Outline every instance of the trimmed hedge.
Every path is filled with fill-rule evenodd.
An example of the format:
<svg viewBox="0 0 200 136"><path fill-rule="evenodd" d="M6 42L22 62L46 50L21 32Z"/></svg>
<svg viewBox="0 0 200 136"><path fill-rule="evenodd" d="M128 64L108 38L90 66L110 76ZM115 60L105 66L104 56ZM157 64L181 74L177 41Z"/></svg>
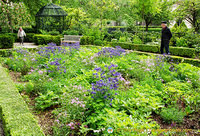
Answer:
<svg viewBox="0 0 200 136"><path fill-rule="evenodd" d="M13 48L14 42L15 40L13 36L5 35L0 35L0 49L4 49Z"/></svg>
<svg viewBox="0 0 200 136"><path fill-rule="evenodd" d="M26 37L24 38L24 42L34 42L33 36L36 34L32 33L26 33Z"/></svg>
<svg viewBox="0 0 200 136"><path fill-rule="evenodd" d="M120 46L125 49L134 50L148 52L159 53L160 51L160 46L156 45L152 45L138 44L127 43L113 42L114 43L110 42L111 46L115 47L116 46ZM183 57L196 58L194 57L198 56L196 51L194 51L196 50L192 48L178 47L170 47L170 51L171 55L181 56Z"/></svg>
<svg viewBox="0 0 200 136"><path fill-rule="evenodd" d="M0 65L0 111L0 115L3 120L3 124L4 130L6 136L44 136L44 134L38 124L38 123L34 117L30 112L27 105L26 104L16 88L13 82L6 71L7 70Z"/></svg>
<svg viewBox="0 0 200 136"><path fill-rule="evenodd" d="M80 45L93 45L94 43L95 37L93 36L85 36L81 37L80 41Z"/></svg>
<svg viewBox="0 0 200 136"><path fill-rule="evenodd" d="M36 45L46 45L52 42L55 43L56 43L57 46L59 46L61 41L60 38L61 40L62 36L57 36L47 35L37 34L33 36L33 40Z"/></svg>
<svg viewBox="0 0 200 136"><path fill-rule="evenodd" d="M193 65L196 66L200 67L200 60L197 59L187 58L175 56L170 56L170 58L172 58L174 62L184 63L188 63ZM141 55L162 55L160 54L154 54L145 52L135 51L134 52Z"/></svg>

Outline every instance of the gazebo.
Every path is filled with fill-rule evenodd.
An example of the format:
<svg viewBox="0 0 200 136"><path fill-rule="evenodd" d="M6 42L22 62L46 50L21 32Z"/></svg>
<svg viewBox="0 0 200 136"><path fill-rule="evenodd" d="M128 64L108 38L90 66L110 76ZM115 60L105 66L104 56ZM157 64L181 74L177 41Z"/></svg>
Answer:
<svg viewBox="0 0 200 136"><path fill-rule="evenodd" d="M64 29L65 22L65 18L67 15L67 13L60 7L52 3L51 3L49 4L48 4L40 9L36 15L36 22L37 32L40 29L47 31L47 32L52 31L59 31L61 33Z"/></svg>

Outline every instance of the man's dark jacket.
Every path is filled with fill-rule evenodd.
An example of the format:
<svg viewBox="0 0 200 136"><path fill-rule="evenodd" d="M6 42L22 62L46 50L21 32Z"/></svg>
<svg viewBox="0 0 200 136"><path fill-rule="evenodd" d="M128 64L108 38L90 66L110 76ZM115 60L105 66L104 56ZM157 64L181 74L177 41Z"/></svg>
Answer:
<svg viewBox="0 0 200 136"><path fill-rule="evenodd" d="M169 28L167 27L163 29L162 30L162 39L160 40L164 41L167 40L168 41L172 38L172 34Z"/></svg>

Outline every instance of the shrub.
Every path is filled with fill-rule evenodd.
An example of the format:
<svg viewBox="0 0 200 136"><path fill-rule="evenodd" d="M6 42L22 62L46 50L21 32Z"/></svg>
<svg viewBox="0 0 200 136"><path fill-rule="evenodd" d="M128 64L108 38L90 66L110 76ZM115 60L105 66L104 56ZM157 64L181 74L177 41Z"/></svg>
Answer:
<svg viewBox="0 0 200 136"><path fill-rule="evenodd" d="M133 38L133 43L136 44L142 44L142 40L136 35L134 35Z"/></svg>
<svg viewBox="0 0 200 136"><path fill-rule="evenodd" d="M100 46L103 45L103 41L101 40L95 40L94 43L94 45Z"/></svg>
<svg viewBox="0 0 200 136"><path fill-rule="evenodd" d="M182 47L170 47L170 53L173 55L187 57L194 58L195 56L195 49Z"/></svg>
<svg viewBox="0 0 200 136"><path fill-rule="evenodd" d="M119 42L126 42L126 40L127 42L126 37L120 37L119 40Z"/></svg>
<svg viewBox="0 0 200 136"><path fill-rule="evenodd" d="M170 108L163 108L160 113L161 118L166 122L169 123L175 122L178 123L182 123L183 121L183 119L185 115L185 113L181 111L174 107Z"/></svg>
<svg viewBox="0 0 200 136"><path fill-rule="evenodd" d="M80 43L82 45L93 45L94 43L94 39L96 39L92 36L83 36L82 38L81 36Z"/></svg>
<svg viewBox="0 0 200 136"><path fill-rule="evenodd" d="M57 36L47 35L36 34L38 35L34 35L33 38L35 44L38 45L46 45L53 42L54 43L56 43L56 45L60 45L60 40L61 36Z"/></svg>
<svg viewBox="0 0 200 136"><path fill-rule="evenodd" d="M154 45L137 44L135 44L123 42L110 42L111 46L115 47L116 46L120 46L125 49L134 50L148 52L159 53L160 49L160 46ZM196 50L192 48L180 47L170 47L170 53L173 55L187 57L194 58L196 55L197 57Z"/></svg>
<svg viewBox="0 0 200 136"><path fill-rule="evenodd" d="M32 33L26 33L26 38L25 36L24 42L34 42L33 36L36 34Z"/></svg>
<svg viewBox="0 0 200 136"><path fill-rule="evenodd" d="M49 34L52 35L59 35L61 33L58 31L50 31Z"/></svg>
<svg viewBox="0 0 200 136"><path fill-rule="evenodd" d="M186 42L186 39L182 37L178 38L177 37L176 46L179 47L187 47L188 46Z"/></svg>
<svg viewBox="0 0 200 136"><path fill-rule="evenodd" d="M66 30L68 31L64 31L63 34L64 35L79 35L79 32L75 30Z"/></svg>
<svg viewBox="0 0 200 136"><path fill-rule="evenodd" d="M0 35L0 49L2 49L13 48L14 42L14 37L13 36L5 35Z"/></svg>

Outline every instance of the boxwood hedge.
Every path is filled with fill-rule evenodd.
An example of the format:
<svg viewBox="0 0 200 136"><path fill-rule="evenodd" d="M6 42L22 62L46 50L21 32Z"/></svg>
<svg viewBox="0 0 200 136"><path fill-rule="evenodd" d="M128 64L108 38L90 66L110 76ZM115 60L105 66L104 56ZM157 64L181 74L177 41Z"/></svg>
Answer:
<svg viewBox="0 0 200 136"><path fill-rule="evenodd" d="M58 47L60 45L62 36L58 35L59 36L47 35L37 34L33 36L33 40L36 45L46 45L52 42L53 42L54 44L55 42Z"/></svg>
<svg viewBox="0 0 200 136"><path fill-rule="evenodd" d="M6 136L44 136L44 134L38 124L38 123L34 117L30 112L27 105L26 104L16 88L13 82L6 71L7 70L0 65L0 112L0 118L4 120L3 121L4 132Z"/></svg>
<svg viewBox="0 0 200 136"><path fill-rule="evenodd" d="M4 34L0 35L0 49L4 49L13 48L14 43L15 39L12 35L6 35L8 34L2 35Z"/></svg>
<svg viewBox="0 0 200 136"><path fill-rule="evenodd" d="M159 53L160 51L160 46L156 45L152 45L138 44L126 43L122 42L124 43L117 42L113 42L109 44L112 44L110 45L114 47L116 46L120 46L125 49L134 50L146 52ZM180 47L170 47L170 51L171 55L173 55L185 57L194 58L198 56L196 51L194 51L196 50L192 48Z"/></svg>

